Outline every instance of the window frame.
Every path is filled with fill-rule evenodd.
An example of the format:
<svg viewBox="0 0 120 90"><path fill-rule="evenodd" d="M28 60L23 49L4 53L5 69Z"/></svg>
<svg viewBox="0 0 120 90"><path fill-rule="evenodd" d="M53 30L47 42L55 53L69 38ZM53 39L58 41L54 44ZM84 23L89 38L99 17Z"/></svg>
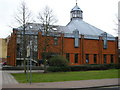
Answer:
<svg viewBox="0 0 120 90"><path fill-rule="evenodd" d="M97 61L97 54L94 54L94 62L96 65Z"/></svg>
<svg viewBox="0 0 120 90"><path fill-rule="evenodd" d="M114 63L114 55L112 53L110 56L111 63Z"/></svg>
<svg viewBox="0 0 120 90"><path fill-rule="evenodd" d="M68 61L69 63L70 61L70 53L66 53L66 58Z"/></svg>
<svg viewBox="0 0 120 90"><path fill-rule="evenodd" d="M58 43L58 37L54 37L54 45L56 45L57 47Z"/></svg>
<svg viewBox="0 0 120 90"><path fill-rule="evenodd" d="M77 63L78 63L78 53L75 53L74 56L74 62Z"/></svg>
<svg viewBox="0 0 120 90"><path fill-rule="evenodd" d="M104 65L105 64L107 63L107 54L103 54Z"/></svg>
<svg viewBox="0 0 120 90"><path fill-rule="evenodd" d="M89 64L89 54L86 54L86 64Z"/></svg>

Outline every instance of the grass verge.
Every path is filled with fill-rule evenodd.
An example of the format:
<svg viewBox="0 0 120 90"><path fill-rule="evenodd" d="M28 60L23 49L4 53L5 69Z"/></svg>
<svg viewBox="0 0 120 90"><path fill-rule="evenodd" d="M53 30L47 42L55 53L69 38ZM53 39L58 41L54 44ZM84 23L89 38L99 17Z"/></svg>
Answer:
<svg viewBox="0 0 120 90"><path fill-rule="evenodd" d="M118 77L118 70L120 70L120 69L109 69L111 70L107 70L91 71L85 71L69 72L63 72L47 73L32 73L32 81L33 83L48 82L54 82L65 81L69 81L82 80L86 80L97 79L101 79L114 78L120 78L120 76ZM23 83L27 83L26 76L24 73L12 73L12 74L18 82Z"/></svg>

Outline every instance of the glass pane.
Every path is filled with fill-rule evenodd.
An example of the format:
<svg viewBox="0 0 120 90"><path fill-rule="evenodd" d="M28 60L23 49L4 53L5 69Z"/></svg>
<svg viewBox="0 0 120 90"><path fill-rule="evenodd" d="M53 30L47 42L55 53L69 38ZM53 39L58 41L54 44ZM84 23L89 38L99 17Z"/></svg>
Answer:
<svg viewBox="0 0 120 90"><path fill-rule="evenodd" d="M78 54L75 54L75 63L78 63Z"/></svg>
<svg viewBox="0 0 120 90"><path fill-rule="evenodd" d="M86 63L89 63L89 54L86 54Z"/></svg>

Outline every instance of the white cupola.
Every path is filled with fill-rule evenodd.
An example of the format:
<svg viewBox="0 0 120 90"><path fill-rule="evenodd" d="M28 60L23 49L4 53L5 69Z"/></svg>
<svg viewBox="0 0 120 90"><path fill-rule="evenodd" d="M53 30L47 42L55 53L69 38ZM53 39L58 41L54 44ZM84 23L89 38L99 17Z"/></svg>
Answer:
<svg viewBox="0 0 120 90"><path fill-rule="evenodd" d="M83 12L78 6L76 2L76 6L72 9L70 13L71 13L71 20L75 18L83 19L83 15L82 14Z"/></svg>

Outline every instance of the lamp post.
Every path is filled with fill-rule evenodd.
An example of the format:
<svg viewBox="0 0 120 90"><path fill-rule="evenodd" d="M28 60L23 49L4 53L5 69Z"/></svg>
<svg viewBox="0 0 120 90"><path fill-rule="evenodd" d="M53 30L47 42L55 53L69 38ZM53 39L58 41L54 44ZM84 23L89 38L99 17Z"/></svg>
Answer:
<svg viewBox="0 0 120 90"><path fill-rule="evenodd" d="M26 76L27 80L31 85L32 81L32 41L30 41L30 43L27 47L27 58L28 56L27 63L27 72Z"/></svg>

